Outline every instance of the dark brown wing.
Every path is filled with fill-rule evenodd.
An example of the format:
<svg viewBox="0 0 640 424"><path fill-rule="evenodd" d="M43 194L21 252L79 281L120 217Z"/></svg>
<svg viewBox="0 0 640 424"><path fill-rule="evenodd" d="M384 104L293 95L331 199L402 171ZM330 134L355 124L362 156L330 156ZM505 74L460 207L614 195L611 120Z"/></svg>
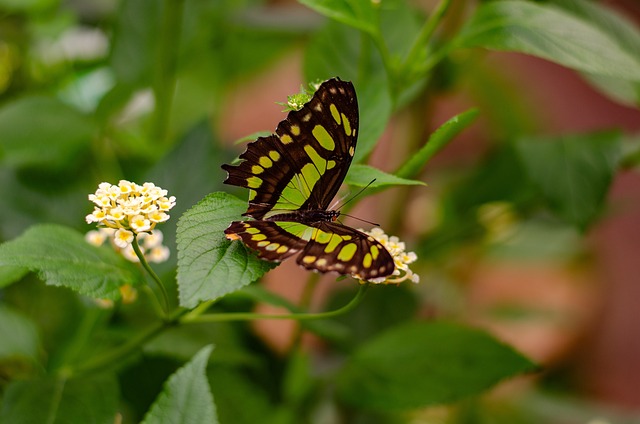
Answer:
<svg viewBox="0 0 640 424"><path fill-rule="evenodd" d="M352 228L333 222L318 222L310 225L316 229L311 239L297 259L298 264L310 270L317 270L324 273L333 271L342 274L365 280L388 276L392 274L395 269L394 260L385 247L371 236Z"/></svg>
<svg viewBox="0 0 640 424"><path fill-rule="evenodd" d="M372 237L352 228L332 222L320 222L307 225L299 222L252 220L234 222L225 230L228 240L240 239L249 247L256 251L262 259L278 262L298 253L297 263L307 269L322 272L335 272L366 280L391 275L395 269L394 261L387 249Z"/></svg>
<svg viewBox="0 0 640 424"><path fill-rule="evenodd" d="M243 243L257 252L260 258L271 261L279 262L303 250L307 242L295 234L295 230L287 226L295 223L278 223L274 221L250 220L252 221L234 221L225 231L226 237L232 240L241 239ZM295 228L300 228L296 224Z"/></svg>
<svg viewBox="0 0 640 424"><path fill-rule="evenodd" d="M247 150L239 157L244 160L238 165L222 165L228 173L225 183L250 189L248 211L244 214L257 219L265 219L274 214L303 209L326 209L343 182L355 152L358 128L358 108L355 90L352 84L336 78L323 82L310 101L299 110L290 112L286 119L280 122L274 135L262 137L247 145Z"/></svg>

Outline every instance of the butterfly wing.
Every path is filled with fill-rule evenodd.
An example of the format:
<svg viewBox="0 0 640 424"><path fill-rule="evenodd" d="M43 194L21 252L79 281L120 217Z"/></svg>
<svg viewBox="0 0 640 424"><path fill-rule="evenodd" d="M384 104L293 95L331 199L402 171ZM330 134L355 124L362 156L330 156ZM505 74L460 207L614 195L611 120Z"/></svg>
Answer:
<svg viewBox="0 0 640 424"><path fill-rule="evenodd" d="M321 222L308 225L296 222L251 220L253 221L235 221L225 231L228 239L241 239L246 245L255 250L262 259L278 262L298 253L297 263L307 269L322 272L335 272L366 280L373 278L385 277L392 274L395 268L394 260L384 246L372 237L355 229L333 222Z"/></svg>
<svg viewBox="0 0 640 424"><path fill-rule="evenodd" d="M304 233L310 234L310 230L308 226L292 222L283 222L256 220L250 221L234 221L225 231L226 237L231 240L240 239L249 247L256 251L260 258L271 261L279 262L303 250L307 244L309 236ZM303 237L307 237L306 241Z"/></svg>
<svg viewBox="0 0 640 424"><path fill-rule="evenodd" d="M352 83L335 78L322 83L311 100L299 110L290 112L285 120L281 121L273 135L259 138L246 146L247 150L239 157L244 160L238 165L222 165L229 174L224 183L249 188L249 207L245 215L258 219L266 219L275 214L303 209L326 209L340 187L347 173L355 151L358 127L358 108L356 94Z"/></svg>
<svg viewBox="0 0 640 424"><path fill-rule="evenodd" d="M385 247L371 236L350 227L334 222L318 222L311 225L314 229L310 239L297 259L298 264L308 269L323 272L337 272L344 275L350 275L356 278L367 280L391 275L395 269L395 264L392 257Z"/></svg>

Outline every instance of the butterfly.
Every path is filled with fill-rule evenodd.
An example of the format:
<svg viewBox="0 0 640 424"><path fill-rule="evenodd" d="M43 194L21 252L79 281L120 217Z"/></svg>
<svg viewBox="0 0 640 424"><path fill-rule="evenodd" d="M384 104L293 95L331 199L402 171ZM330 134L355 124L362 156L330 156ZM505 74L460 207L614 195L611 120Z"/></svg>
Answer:
<svg viewBox="0 0 640 424"><path fill-rule="evenodd" d="M242 241L263 259L278 262L295 255L297 263L307 269L322 272L333 271L364 280L385 277L393 273L395 266L393 258L383 245L368 234L337 222L341 212L327 209L343 182L355 153L358 132L359 114L356 94L353 83L334 78L322 83L313 96L301 109L290 112L285 120L281 121L272 135L258 138L247 145L246 151L240 155L241 162L237 165L222 165L228 174L224 183L249 189L248 209L243 215L254 219L243 221L235 221L224 231L227 239Z"/></svg>

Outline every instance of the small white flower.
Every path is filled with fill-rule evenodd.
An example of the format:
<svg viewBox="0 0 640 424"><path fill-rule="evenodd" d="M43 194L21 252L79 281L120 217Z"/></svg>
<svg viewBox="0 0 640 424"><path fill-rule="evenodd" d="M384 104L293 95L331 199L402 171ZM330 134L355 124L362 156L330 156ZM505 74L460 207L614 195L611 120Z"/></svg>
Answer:
<svg viewBox="0 0 640 424"><path fill-rule="evenodd" d="M156 247L161 245L163 240L163 233L159 230L154 230L149 233L143 233L138 236L138 240L141 246L145 248L150 250Z"/></svg>
<svg viewBox="0 0 640 424"><path fill-rule="evenodd" d="M132 243L134 239L134 235L131 231L124 229L120 228L115 232L113 241L116 246L122 249L126 248L128 246Z"/></svg>
<svg viewBox="0 0 640 424"><path fill-rule="evenodd" d="M146 182L142 186L126 180L120 180L116 186L105 182L100 183L96 192L87 197L96 205L93 212L85 217L87 223L97 223L102 226L117 229L126 229L136 234L140 234L152 230L156 224L164 222L169 219L168 211L175 205L175 196L167 197L168 192L152 183Z"/></svg>
<svg viewBox="0 0 640 424"><path fill-rule="evenodd" d="M147 231L151 228L151 224L150 220L146 218L142 215L135 215L129 219L129 224L135 233L139 233Z"/></svg>
<svg viewBox="0 0 640 424"><path fill-rule="evenodd" d="M159 198L157 202L159 210L162 211L167 211L171 209L175 204L175 198L176 197L172 196L169 198L163 197Z"/></svg>
<svg viewBox="0 0 640 424"><path fill-rule="evenodd" d="M106 218L110 221L117 222L122 220L126 218L126 216L122 207L117 206L117 207L110 208L107 213Z"/></svg>
<svg viewBox="0 0 640 424"><path fill-rule="evenodd" d="M131 245L135 236L139 239L141 251L148 259L154 262L163 262L169 257L169 249L162 245L162 233L157 230L151 234L157 224L167 221L170 217L168 213L175 204L176 200L174 196L168 196L168 191L150 182L139 185L126 180L120 180L116 186L105 182L100 183L96 192L88 196L89 200L95 204L94 211L85 217L87 224L97 223L99 227L99 232L89 232L86 237L88 242L93 244L102 243L108 239L115 248L127 259L135 262L139 261Z"/></svg>
<svg viewBox="0 0 640 424"><path fill-rule="evenodd" d="M169 215L163 212L159 211L156 211L148 215L149 220L155 223L160 223L165 221L169 219Z"/></svg>
<svg viewBox="0 0 640 424"><path fill-rule="evenodd" d="M120 180L118 184L119 189L121 194L128 194L137 191L137 185L134 183L130 182L126 180Z"/></svg>
<svg viewBox="0 0 640 424"><path fill-rule="evenodd" d="M170 255L170 249L166 246L161 245L153 248L149 250L147 257L150 262L159 263L164 262L168 259Z"/></svg>
<svg viewBox="0 0 640 424"><path fill-rule="evenodd" d="M100 246L104 244L104 242L108 239L107 235L97 230L91 230L85 234L85 239L88 243L93 245L96 246Z"/></svg>
<svg viewBox="0 0 640 424"><path fill-rule="evenodd" d="M102 222L106 217L105 211L98 208L95 208L93 213L86 216L86 222L89 224Z"/></svg>

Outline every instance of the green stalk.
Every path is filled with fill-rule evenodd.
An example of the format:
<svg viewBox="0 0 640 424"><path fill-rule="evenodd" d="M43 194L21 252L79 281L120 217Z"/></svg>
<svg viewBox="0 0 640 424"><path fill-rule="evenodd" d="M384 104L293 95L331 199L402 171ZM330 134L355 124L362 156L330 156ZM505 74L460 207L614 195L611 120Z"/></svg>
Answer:
<svg viewBox="0 0 640 424"><path fill-rule="evenodd" d="M317 313L301 313L279 314L261 314L249 312L223 313L206 314L197 316L191 315L186 315L180 319L180 323L193 323L238 321L261 320L273 319L278 320L286 319L295 320L313 320L330 318L344 314L352 310L360 304L369 285L368 283L360 286L356 295L347 305L335 310Z"/></svg>
<svg viewBox="0 0 640 424"><path fill-rule="evenodd" d="M404 74L413 63L416 62L421 51L425 47L445 15L451 3L451 0L442 0L433 11L421 29L410 50L403 65L401 74Z"/></svg>
<svg viewBox="0 0 640 424"><path fill-rule="evenodd" d="M137 234L132 243L132 247L142 266L152 278L158 287L163 299L163 316L167 314L169 310L169 298L166 290L162 281L161 280L150 266L141 251L137 241Z"/></svg>
<svg viewBox="0 0 640 424"><path fill-rule="evenodd" d="M115 366L136 351L163 331L179 322L179 318L185 314L187 310L179 310L165 320L153 324L141 333L124 344L114 349L92 359L74 368L70 367L66 369L61 370L60 375L69 377L73 375L86 374L96 371L96 372L111 368Z"/></svg>
<svg viewBox="0 0 640 424"><path fill-rule="evenodd" d="M184 0L163 0L157 56L157 64L154 77L155 112L151 135L153 141L158 142L165 146L168 140L171 110L175 93L176 82L177 60L179 49L184 7Z"/></svg>

